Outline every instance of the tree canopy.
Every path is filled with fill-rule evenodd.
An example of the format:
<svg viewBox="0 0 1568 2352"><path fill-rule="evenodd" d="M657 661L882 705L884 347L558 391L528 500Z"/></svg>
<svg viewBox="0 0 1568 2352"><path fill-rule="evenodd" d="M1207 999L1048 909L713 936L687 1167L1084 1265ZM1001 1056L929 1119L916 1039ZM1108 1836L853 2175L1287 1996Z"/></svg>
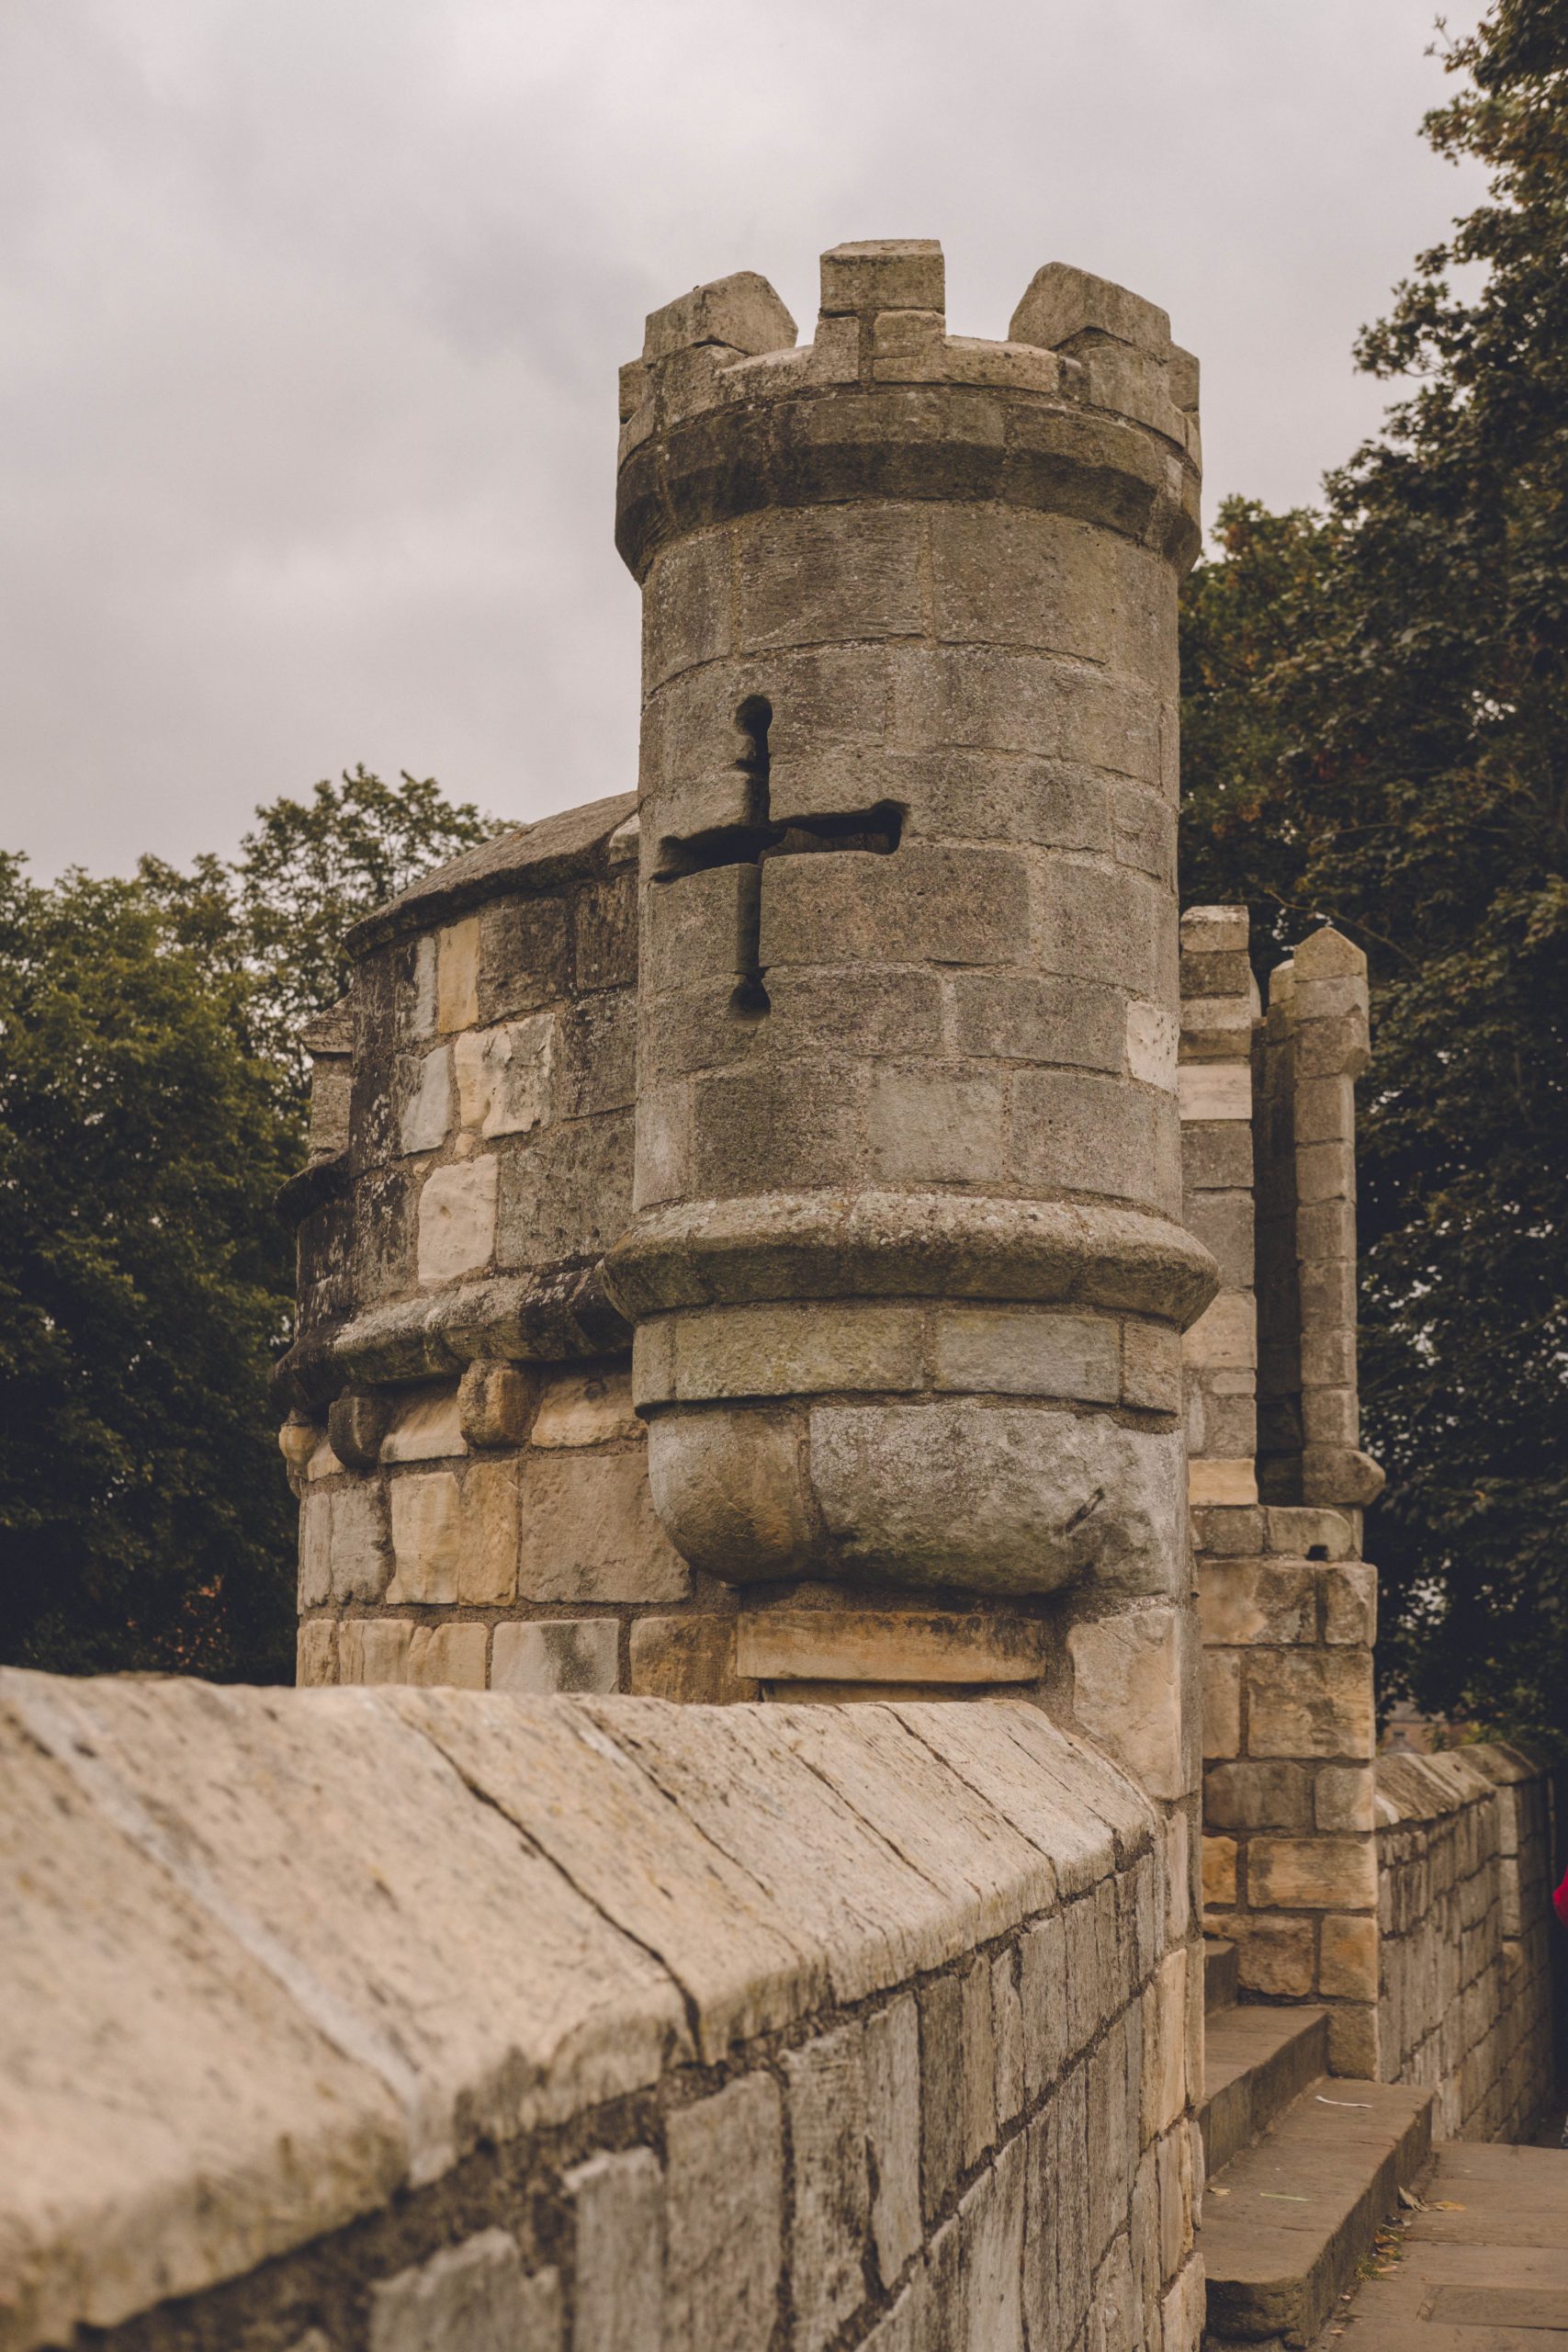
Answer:
<svg viewBox="0 0 1568 2352"><path fill-rule="evenodd" d="M1184 613L1184 897L1248 900L1267 964L1328 916L1366 947L1373 977L1374 1063L1361 1091L1362 1386L1367 1441L1389 1470L1389 1490L1368 1532L1383 1579L1382 1658L1388 1682L1427 1706L1543 1738L1568 1738L1568 1315L1564 1261L1568 1171L1568 0L1497 0L1473 34L1443 50L1459 93L1424 125L1438 153L1479 157L1489 172L1488 199L1427 254L1357 347L1359 365L1398 388L1383 430L1326 480L1322 511L1274 514L1241 500L1221 509L1217 554L1193 573Z"/></svg>
<svg viewBox="0 0 1568 2352"><path fill-rule="evenodd" d="M304 1099L293 1028L343 992L342 933L355 917L492 829L471 806L453 807L430 780L389 787L362 770L263 809L233 865L207 856L186 873L147 859L134 879L102 881L73 871L51 888L31 884L16 856L0 857L0 1657L66 1671L152 1668L263 1679L291 1679L295 1534L266 1386L272 1362L291 1335L292 1239L273 1201L303 1156Z"/></svg>

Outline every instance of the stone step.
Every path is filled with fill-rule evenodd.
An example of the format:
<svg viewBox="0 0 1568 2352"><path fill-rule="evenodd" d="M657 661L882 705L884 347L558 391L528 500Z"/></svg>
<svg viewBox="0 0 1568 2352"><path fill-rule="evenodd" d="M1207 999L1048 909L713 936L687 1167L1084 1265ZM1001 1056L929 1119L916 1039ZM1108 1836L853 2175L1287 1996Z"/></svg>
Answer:
<svg viewBox="0 0 1568 2352"><path fill-rule="evenodd" d="M1200 2241L1209 2286L1204 2352L1226 2352L1231 2346L1284 2346L1293 2352L1311 2345L1373 2244L1377 2229L1396 2209L1399 2188L1413 2184L1430 2156L1432 2094L1414 2087L1323 2075L1297 2097L1259 2137L1209 2179Z"/></svg>
<svg viewBox="0 0 1568 2352"><path fill-rule="evenodd" d="M1215 1938L1204 1938L1205 2004L1207 2011L1213 2012L1234 2006L1238 1996L1238 1966L1236 1947L1229 1941Z"/></svg>
<svg viewBox="0 0 1568 2352"><path fill-rule="evenodd" d="M1258 2136L1296 2097L1327 2070L1327 2012L1318 2007L1241 2006L1210 2014L1205 2027L1204 2098L1200 2111L1207 2175L1213 2177L1250 2142Z"/></svg>

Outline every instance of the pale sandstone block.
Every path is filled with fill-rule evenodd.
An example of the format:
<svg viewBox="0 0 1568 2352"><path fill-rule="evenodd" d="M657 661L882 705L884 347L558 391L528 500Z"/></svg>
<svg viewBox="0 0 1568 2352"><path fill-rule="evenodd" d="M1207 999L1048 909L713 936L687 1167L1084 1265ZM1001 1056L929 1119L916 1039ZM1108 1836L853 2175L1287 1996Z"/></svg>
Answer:
<svg viewBox="0 0 1568 2352"><path fill-rule="evenodd" d="M558 2279L554 2269L525 2278L516 2243L503 2229L488 2229L456 2246L443 2249L424 2264L370 2286L369 2352L559 2352L562 2323Z"/></svg>
<svg viewBox="0 0 1568 2352"><path fill-rule="evenodd" d="M675 1397L675 1317L665 1315L640 1321L634 1333L632 1372L632 1400L637 1406L671 1401Z"/></svg>
<svg viewBox="0 0 1568 2352"><path fill-rule="evenodd" d="M633 1408L631 1381L625 1371L617 1368L592 1368L564 1373L552 1377L544 1389L530 1433L530 1442L537 1448L570 1448L617 1442L644 1442L644 1430Z"/></svg>
<svg viewBox="0 0 1568 2352"><path fill-rule="evenodd" d="M1037 2100L1060 2072L1067 2051L1067 2006L1066 1984L1066 1931L1063 1917L1056 1913L1027 1930L1020 1944L1020 1990L1026 2086L1030 2100Z"/></svg>
<svg viewBox="0 0 1568 2352"><path fill-rule="evenodd" d="M453 1054L461 1125L486 1137L529 1133L548 1117L555 1055L556 1023L554 1014L542 1012L485 1029L467 1031L456 1040Z"/></svg>
<svg viewBox="0 0 1568 2352"><path fill-rule="evenodd" d="M1300 1650L1254 1654L1247 1662L1249 1755L1338 1758L1371 1758L1375 1736L1371 1659L1362 1649Z"/></svg>
<svg viewBox="0 0 1568 2352"><path fill-rule="evenodd" d="M1379 1992L1379 1936L1376 1917L1365 1915L1329 1915L1321 1922L1318 1990L1325 1996L1376 2001Z"/></svg>
<svg viewBox="0 0 1568 2352"><path fill-rule="evenodd" d="M516 1599L519 1558L519 1506L517 1468L512 1460L482 1460L470 1464L463 1476L461 1497L461 1531L457 1574L457 1600L468 1605L504 1604Z"/></svg>
<svg viewBox="0 0 1568 2352"><path fill-rule="evenodd" d="M890 2285L919 2249L921 2235L919 2188L920 2104L919 2020L915 1997L906 1994L865 2020L864 2054L867 2142L874 2167L870 2224L878 2274L884 2285Z"/></svg>
<svg viewBox="0 0 1568 2352"><path fill-rule="evenodd" d="M1211 1930L1223 1935L1237 1946L1238 1980L1245 1990L1290 1998L1303 1998L1314 1990L1314 1923L1310 1917L1293 1918L1242 1913L1213 1921Z"/></svg>
<svg viewBox="0 0 1568 2352"><path fill-rule="evenodd" d="M791 2289L795 2317L792 2341L799 2352L819 2352L863 2300L863 2262L870 2206L866 2155L866 2090L862 2030L857 2024L826 2035L784 2056L790 2132L793 2224L791 2238Z"/></svg>
<svg viewBox="0 0 1568 2352"><path fill-rule="evenodd" d="M1171 1799L1185 1793L1186 1777L1182 1736L1183 1624L1177 1611L1158 1608L1075 1625L1067 1634L1074 1674L1074 1710L1079 1723L1107 1747L1150 1794Z"/></svg>
<svg viewBox="0 0 1568 2352"><path fill-rule="evenodd" d="M1240 1507L1257 1503L1258 1492L1253 1459L1213 1459L1197 1456L1190 1458L1188 1468L1188 1500L1193 1510L1213 1507Z"/></svg>
<svg viewBox="0 0 1568 2352"><path fill-rule="evenodd" d="M1343 1513L1330 1510L1293 1506L1269 1506L1265 1513L1268 1550L1302 1558L1314 1555L1335 1562L1350 1556L1354 1549L1354 1533L1348 1518Z"/></svg>
<svg viewBox="0 0 1568 2352"><path fill-rule="evenodd" d="M1003 1171L1003 1091L1000 1080L992 1076L953 1077L941 1071L899 1067L876 1069L872 1075L867 1109L868 1135L874 1170L881 1178L895 1183L913 1181L980 1182L998 1179Z"/></svg>
<svg viewBox="0 0 1568 2352"><path fill-rule="evenodd" d="M1228 1907L1235 1903L1237 1890L1236 1869L1237 1847L1235 1838L1206 1835L1202 1841L1202 1892L1205 1909Z"/></svg>
<svg viewBox="0 0 1568 2352"><path fill-rule="evenodd" d="M796 1395L844 1389L908 1391L922 1385L921 1310L917 1306L870 1302L824 1302L820 1304L736 1306L674 1317L675 1385L678 1397L699 1402L736 1396Z"/></svg>
<svg viewBox="0 0 1568 2352"><path fill-rule="evenodd" d="M1182 1338L1183 1363L1190 1368L1207 1370L1247 1370L1257 1366L1257 1311L1254 1295L1247 1289L1221 1290Z"/></svg>
<svg viewBox="0 0 1568 2352"><path fill-rule="evenodd" d="M957 2217L961 2230L960 2288L954 2316L960 2327L955 2339L976 2352L1024 2352L1022 2298L1025 2197L1024 2148L1016 2138L971 2188L961 2201Z"/></svg>
<svg viewBox="0 0 1568 2352"><path fill-rule="evenodd" d="M345 1684L400 1684L408 1681L408 1657L413 1623L410 1619L349 1617L342 1621L339 1630L339 1679Z"/></svg>
<svg viewBox="0 0 1568 2352"><path fill-rule="evenodd" d="M531 1374L509 1363L480 1359L469 1364L461 1376L457 1393L460 1430L468 1445L489 1449L519 1446L526 1438L534 1400L534 1385Z"/></svg>
<svg viewBox="0 0 1568 2352"><path fill-rule="evenodd" d="M1249 941L1249 911L1245 906L1217 904L1190 906L1182 910L1179 926L1182 955L1247 954Z"/></svg>
<svg viewBox="0 0 1568 2352"><path fill-rule="evenodd" d="M316 1493L308 1492L302 1499L299 1515L299 1558L298 1605L301 1610L322 1605L331 1596L331 1544L332 1498L330 1492Z"/></svg>
<svg viewBox="0 0 1568 2352"><path fill-rule="evenodd" d="M1187 2033L1190 1947L1184 1944L1167 1953L1159 1965L1147 2011L1156 2020L1153 2051L1146 2053L1144 2078L1144 2112L1143 2135L1145 2140L1169 2130L1182 2114L1188 2098Z"/></svg>
<svg viewBox="0 0 1568 2352"><path fill-rule="evenodd" d="M672 2346L723 2346L727 2352L767 2352L773 2336L782 2247L783 2179L782 2116L779 2090L770 2076L754 2073L671 2115L667 2126L665 2342Z"/></svg>
<svg viewBox="0 0 1568 2352"><path fill-rule="evenodd" d="M618 1623L613 1619L534 1621L505 1623L495 1627L489 1687L520 1695L581 1691L610 1692L618 1689Z"/></svg>
<svg viewBox="0 0 1568 2352"><path fill-rule="evenodd" d="M522 1469L519 1594L530 1600L612 1602L679 1600L690 1593L690 1571L671 1545L654 1510L643 1453L602 1453L576 1451L543 1452L530 1448Z"/></svg>
<svg viewBox="0 0 1568 2352"><path fill-rule="evenodd" d="M1216 1061L1183 1063L1178 1072L1178 1099L1183 1122L1250 1121L1252 1114L1252 1089L1250 1066L1245 1062Z"/></svg>
<svg viewBox="0 0 1568 2352"><path fill-rule="evenodd" d="M1363 1905L1374 1911L1378 1900L1376 1848L1371 1839L1254 1836L1247 1849L1248 1902L1260 1908L1348 1908Z"/></svg>
<svg viewBox="0 0 1568 2352"><path fill-rule="evenodd" d="M393 1574L385 1597L393 1603L441 1604L457 1601L463 1541L460 1493L457 1475L446 1471L405 1476L389 1483Z"/></svg>
<svg viewBox="0 0 1568 2352"><path fill-rule="evenodd" d="M400 1142L402 1154L413 1155L440 1149L453 1125L453 1093L450 1047L442 1046L423 1056L413 1085L403 1106L400 1127Z"/></svg>
<svg viewBox="0 0 1568 2352"><path fill-rule="evenodd" d="M996 2108L998 2123L1005 2129L1021 2110L1025 2096L1022 2024L1020 1988L1010 1948L994 1956L991 1965L991 1988L996 2072Z"/></svg>
<svg viewBox="0 0 1568 2352"><path fill-rule="evenodd" d="M627 2153L598 2155L566 2175L563 2185L573 2205L576 2225L575 2291L571 2352L662 2352L663 2202L661 2168L651 2150L637 2149Z"/></svg>
<svg viewBox="0 0 1568 2352"><path fill-rule="evenodd" d="M436 1027L437 1000L437 955L435 935L425 933L416 943L413 985L406 1008L407 1035L416 1038L432 1035Z"/></svg>
<svg viewBox="0 0 1568 2352"><path fill-rule="evenodd" d="M1378 2008L1374 2004L1354 2005L1346 2003L1333 2006L1328 2012L1329 2070L1334 2074L1366 2080L1378 2080L1381 2071Z"/></svg>
<svg viewBox="0 0 1568 2352"><path fill-rule="evenodd" d="M1293 1103L1294 1139L1298 1148L1308 1146L1342 1146L1353 1150L1355 1118L1353 1082L1348 1078L1324 1078L1310 1079L1296 1084Z"/></svg>
<svg viewBox="0 0 1568 2352"><path fill-rule="evenodd" d="M1160 2301L1161 2341L1167 2352L1195 2352L1202 2335L1206 2300L1204 2272L1201 2255L1190 2258Z"/></svg>
<svg viewBox="0 0 1568 2352"><path fill-rule="evenodd" d="M996 2048L990 1967L983 1958L978 1958L961 1976L962 2090L962 2142L965 2166L974 2164L994 2144L997 2135Z"/></svg>
<svg viewBox="0 0 1568 2352"><path fill-rule="evenodd" d="M1378 1585L1376 1569L1366 1564L1348 1564L1326 1570L1323 1577L1325 1605L1325 1640L1331 1644L1355 1644L1371 1646L1376 1639Z"/></svg>
<svg viewBox="0 0 1568 2352"><path fill-rule="evenodd" d="M1209 1765L1204 1772L1203 1814L1205 1824L1217 1831L1265 1827L1306 1831L1314 1826L1312 1767L1294 1761L1255 1759ZM1322 1822L1321 1815L1314 1824L1319 1827L1339 1826Z"/></svg>
<svg viewBox="0 0 1568 2352"><path fill-rule="evenodd" d="M1317 1572L1304 1564L1270 1560L1205 1560L1199 1566L1199 1617L1204 1642L1216 1646L1315 1642Z"/></svg>
<svg viewBox="0 0 1568 2352"><path fill-rule="evenodd" d="M426 1178L419 1194L417 1267L420 1283L445 1283L486 1267L493 1255L496 1227L498 1160L486 1155L434 1167Z"/></svg>
<svg viewBox="0 0 1568 2352"><path fill-rule="evenodd" d="M1202 1751L1204 1758L1221 1760L1237 1756L1240 1748L1241 1661L1235 1655L1210 1649L1202 1657Z"/></svg>
<svg viewBox="0 0 1568 2352"><path fill-rule="evenodd" d="M1130 1077L1170 1093L1178 1091L1178 1062L1179 1023L1166 1008L1134 998L1128 1002L1126 1031L1126 1064Z"/></svg>
<svg viewBox="0 0 1568 2352"><path fill-rule="evenodd" d="M314 1687L333 1684L337 1680L334 1637L336 1625L333 1620L307 1619L299 1623L297 1634L297 1660L296 1681L298 1687Z"/></svg>
<svg viewBox="0 0 1568 2352"><path fill-rule="evenodd" d="M413 1685L483 1690L486 1684L486 1655L489 1634L486 1625L470 1622L453 1622L433 1627L416 1625L410 1635L406 1680Z"/></svg>
<svg viewBox="0 0 1568 2352"><path fill-rule="evenodd" d="M938 1388L1071 1397L1089 1402L1114 1403L1120 1392L1120 1328L1114 1319L1018 1306L959 1306L939 1310L933 1327L935 1384Z"/></svg>
<svg viewBox="0 0 1568 2352"><path fill-rule="evenodd" d="M643 1616L633 1621L629 1642L629 1690L633 1694L705 1704L728 1704L758 1698L757 1681L739 1678L736 1662L736 1618L705 1610L676 1616Z"/></svg>
<svg viewBox="0 0 1568 2352"><path fill-rule="evenodd" d="M1179 1412L1181 1400L1181 1336L1168 1326L1128 1319L1122 1326L1122 1399L1124 1404L1146 1410Z"/></svg>
<svg viewBox="0 0 1568 2352"><path fill-rule="evenodd" d="M743 1609L737 1623L736 1668L742 1676L768 1679L991 1684L1037 1681L1044 1665L1044 1630L1033 1620L919 1610Z"/></svg>
<svg viewBox="0 0 1568 2352"><path fill-rule="evenodd" d="M436 937L435 1027L445 1033L468 1029L479 1021L478 983L480 944L480 918L474 914L442 931Z"/></svg>
<svg viewBox="0 0 1568 2352"><path fill-rule="evenodd" d="M392 1424L380 1444L379 1460L388 1464L467 1454L468 1447L460 1424L457 1396L455 1389L437 1395L416 1395L396 1408Z"/></svg>

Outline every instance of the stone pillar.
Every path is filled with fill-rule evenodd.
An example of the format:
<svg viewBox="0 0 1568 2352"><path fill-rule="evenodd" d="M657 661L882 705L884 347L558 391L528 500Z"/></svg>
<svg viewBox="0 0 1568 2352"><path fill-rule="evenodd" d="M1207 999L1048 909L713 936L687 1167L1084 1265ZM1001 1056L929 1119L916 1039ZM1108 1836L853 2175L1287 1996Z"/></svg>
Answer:
<svg viewBox="0 0 1568 2352"><path fill-rule="evenodd" d="M1249 1463L1193 1460L1191 1490L1203 1646L1205 1924L1236 1944L1243 1993L1325 2005L1334 2071L1366 2077L1379 2073L1379 1919L1373 1810L1375 1571L1359 1558L1361 1504L1377 1493L1382 1475L1359 1449L1356 1374L1353 1081L1368 1057L1365 960L1349 941L1325 926L1271 975L1267 1022L1247 1015L1251 1051L1228 1049L1216 1084L1213 1062L1186 1061L1206 1035L1216 1046L1231 1026L1207 1014L1224 922L1246 947L1244 910L1196 910L1184 920L1184 1116L1190 1222L1220 1253L1226 1288L1188 1336L1190 1437L1206 1438L1222 1365L1258 1363L1258 1442L1256 1486ZM1241 1244L1252 1220L1246 1182L1256 1151L1256 1355Z"/></svg>
<svg viewBox="0 0 1568 2352"><path fill-rule="evenodd" d="M1213 1290L1213 1260L1181 1226L1177 1073L1177 583L1197 548L1196 369L1152 304L1060 264L1037 274L1000 345L948 336L938 246L845 246L823 257L821 322L806 348L772 288L750 274L698 289L649 318L643 358L626 371L617 543L644 590L639 1096L633 1225L606 1260L606 1282L636 1330L634 1377L658 1511L685 1558L794 1616L741 1631L743 1671L827 1687L1039 1679L1040 1641L980 1621L1026 1598L1069 1592L1085 1703L1118 1717L1132 1685L1174 1689L1186 1572L1179 1335ZM1129 1650L1090 1623L1162 1603Z"/></svg>
<svg viewBox="0 0 1568 2352"><path fill-rule="evenodd" d="M1256 1306L1251 1057L1258 999L1248 956L1249 916L1244 905L1189 908L1181 918L1181 1026L1179 1080L1186 1223L1215 1255L1222 1288L1182 1340L1190 1501L1198 1508L1256 1503L1258 1317Z"/></svg>

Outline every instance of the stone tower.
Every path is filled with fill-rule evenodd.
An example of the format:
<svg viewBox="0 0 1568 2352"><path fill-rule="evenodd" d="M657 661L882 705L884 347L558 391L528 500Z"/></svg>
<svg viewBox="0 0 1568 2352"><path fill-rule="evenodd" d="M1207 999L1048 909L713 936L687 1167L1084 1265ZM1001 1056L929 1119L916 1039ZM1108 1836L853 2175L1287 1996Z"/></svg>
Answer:
<svg viewBox="0 0 1568 2352"><path fill-rule="evenodd" d="M1058 264L1036 274L1001 345L948 336L940 247L915 242L843 246L823 257L817 338L803 348L777 295L750 273L698 289L649 318L643 358L625 371L617 543L644 590L638 1099L633 1221L606 1260L607 1286L636 1329L634 1381L658 1512L681 1554L727 1582L914 1588L939 1595L1040 1595L1073 1585L1085 1616L1185 1589L1179 1334L1212 1295L1213 1260L1181 1226L1178 1105L1177 584L1199 546L1195 361L1172 345L1166 314L1120 288Z"/></svg>

